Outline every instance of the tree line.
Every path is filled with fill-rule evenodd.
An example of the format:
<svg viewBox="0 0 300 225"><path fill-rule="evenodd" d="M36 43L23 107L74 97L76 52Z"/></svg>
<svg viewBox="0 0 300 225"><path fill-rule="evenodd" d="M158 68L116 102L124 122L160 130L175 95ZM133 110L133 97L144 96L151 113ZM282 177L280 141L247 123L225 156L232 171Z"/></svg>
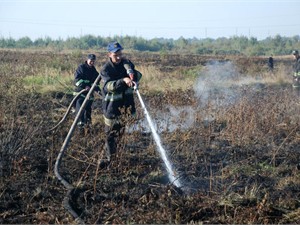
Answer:
<svg viewBox="0 0 300 225"><path fill-rule="evenodd" d="M261 56L266 55L286 55L291 54L292 50L300 50L300 36L286 37L278 35L261 40L254 37L238 36L234 36L229 38L221 37L216 39L210 38L205 38L201 39L197 38L187 38L181 37L177 39L156 38L150 39L146 39L141 37L131 36L121 36L105 37L90 35L86 35L79 37L71 37L64 40L62 39L53 39L48 37L32 40L28 37L23 37L16 40L12 38L0 38L0 48L14 48L23 49L34 48L62 50L72 50L76 49L80 50L97 49L103 49L104 52L108 43L115 40L119 41L127 49L138 51L168 53L166 52L195 54L236 55Z"/></svg>

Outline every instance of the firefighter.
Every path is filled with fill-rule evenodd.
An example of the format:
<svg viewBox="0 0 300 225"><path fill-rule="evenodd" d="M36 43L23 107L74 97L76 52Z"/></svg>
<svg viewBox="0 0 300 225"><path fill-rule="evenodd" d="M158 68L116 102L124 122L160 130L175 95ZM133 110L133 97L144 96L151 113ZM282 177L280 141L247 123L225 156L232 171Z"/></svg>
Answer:
<svg viewBox="0 0 300 225"><path fill-rule="evenodd" d="M292 54L294 57L296 62L294 66L293 84L293 88L297 90L298 92L300 89L300 59L299 52L298 50L294 50L292 53Z"/></svg>
<svg viewBox="0 0 300 225"><path fill-rule="evenodd" d="M84 89L86 90L86 93L81 94L78 98L75 104L76 110L76 116L79 111L84 100L89 90L97 78L99 74L94 65L96 60L96 56L93 54L89 54L85 62L79 65L74 74L75 80L74 79L75 90L74 95L77 95L76 94ZM91 116L92 112L92 106L94 98L93 94L92 94L77 124L78 127L82 132L84 127L91 124L92 120ZM99 84L101 79L100 79L94 91L100 92Z"/></svg>
<svg viewBox="0 0 300 225"><path fill-rule="evenodd" d="M274 65L273 55L271 55L268 59L268 66L269 72L273 73Z"/></svg>
<svg viewBox="0 0 300 225"><path fill-rule="evenodd" d="M136 86L142 75L142 74L137 71L133 63L122 55L123 47L117 42L108 43L107 51L108 49L108 57L107 61L103 66L100 73L104 84L102 90L102 94L103 98L102 102L103 106L103 113L105 125L106 141L105 139L106 159L108 164L117 151L117 143L121 136L123 135L125 127L125 119L132 116L136 113L134 98L134 84Z"/></svg>

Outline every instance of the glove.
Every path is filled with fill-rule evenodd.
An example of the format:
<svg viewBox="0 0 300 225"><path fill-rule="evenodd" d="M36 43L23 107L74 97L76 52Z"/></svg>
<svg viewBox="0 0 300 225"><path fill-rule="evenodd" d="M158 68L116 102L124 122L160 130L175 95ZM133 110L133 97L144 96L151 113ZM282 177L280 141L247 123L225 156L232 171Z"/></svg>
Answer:
<svg viewBox="0 0 300 225"><path fill-rule="evenodd" d="M89 91L90 89L89 85L88 87L87 85L85 88L86 91Z"/></svg>

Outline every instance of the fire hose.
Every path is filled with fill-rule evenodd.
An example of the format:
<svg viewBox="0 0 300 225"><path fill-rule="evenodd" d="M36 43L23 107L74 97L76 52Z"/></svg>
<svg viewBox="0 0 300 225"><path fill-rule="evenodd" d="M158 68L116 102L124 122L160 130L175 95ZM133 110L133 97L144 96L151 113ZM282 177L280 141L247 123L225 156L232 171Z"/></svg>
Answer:
<svg viewBox="0 0 300 225"><path fill-rule="evenodd" d="M55 164L54 171L55 175L59 181L63 184L68 191L66 196L64 199L63 204L64 208L68 210L70 214L74 217L76 222L79 224L84 224L84 222L77 213L72 207L70 203L70 200L75 189L74 186L67 181L60 175L59 170L59 169L63 155L67 148L74 131L77 123L84 110L87 103L88 102L91 95L97 84L101 78L99 74L92 86L88 92L80 108L78 113L75 118L71 127L66 137L58 155Z"/></svg>
<svg viewBox="0 0 300 225"><path fill-rule="evenodd" d="M62 123L65 121L72 108L73 105L78 98L82 93L86 92L88 91L84 89L82 90L74 97L69 106L67 109L66 113L65 114L61 120L52 128L46 131L47 132L53 131L55 129Z"/></svg>

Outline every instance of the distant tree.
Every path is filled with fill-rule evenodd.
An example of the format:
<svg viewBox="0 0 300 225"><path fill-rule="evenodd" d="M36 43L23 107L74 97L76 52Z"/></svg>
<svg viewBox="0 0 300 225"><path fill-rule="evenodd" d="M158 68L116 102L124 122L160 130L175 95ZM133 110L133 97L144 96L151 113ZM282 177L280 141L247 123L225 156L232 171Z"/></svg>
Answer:
<svg viewBox="0 0 300 225"><path fill-rule="evenodd" d="M12 38L4 39L6 38L1 38L0 41L0 47L3 48L16 48L16 41Z"/></svg>
<svg viewBox="0 0 300 225"><path fill-rule="evenodd" d="M51 43L53 42L51 38L50 37L47 37L43 38L39 38L34 41L33 44L35 47L46 47Z"/></svg>
<svg viewBox="0 0 300 225"><path fill-rule="evenodd" d="M249 41L249 45L254 46L258 44L259 44L259 43L257 39L258 38L252 37L251 37Z"/></svg>
<svg viewBox="0 0 300 225"><path fill-rule="evenodd" d="M16 47L21 48L28 48L33 46L33 44L32 40L28 37L23 37L16 41Z"/></svg>
<svg viewBox="0 0 300 225"><path fill-rule="evenodd" d="M88 49L88 45L85 43L84 43L82 39L74 38L67 38L67 40L65 42L65 47L68 49Z"/></svg>
<svg viewBox="0 0 300 225"><path fill-rule="evenodd" d="M36 39L33 43L34 46L37 47L47 47L47 46L43 38L40 38Z"/></svg>
<svg viewBox="0 0 300 225"><path fill-rule="evenodd" d="M186 49L188 44L188 40L181 36L178 40L174 41L174 47L178 48L180 50Z"/></svg>
<svg viewBox="0 0 300 225"><path fill-rule="evenodd" d="M48 47L49 47L58 51L62 51L64 48L67 49L65 45L65 41L63 39L59 38L59 39L49 42Z"/></svg>
<svg viewBox="0 0 300 225"><path fill-rule="evenodd" d="M107 45L105 41L105 39L100 36L99 35L96 39L97 43L96 45L99 47L106 47Z"/></svg>
<svg viewBox="0 0 300 225"><path fill-rule="evenodd" d="M86 47L83 47L87 49L96 47L98 45L97 38L95 36L91 35L86 35L80 38L80 42L82 43L82 47L84 46Z"/></svg>
<svg viewBox="0 0 300 225"><path fill-rule="evenodd" d="M249 45L249 41L247 37L243 36L232 36L234 37L230 38L230 43L233 45L231 45L233 49L233 50L241 52L245 50L248 46Z"/></svg>
<svg viewBox="0 0 300 225"><path fill-rule="evenodd" d="M144 38L139 37L137 38L131 38L129 44L128 42L129 46L131 45L134 50L143 51L149 51L149 44L150 44L148 41L148 45Z"/></svg>
<svg viewBox="0 0 300 225"><path fill-rule="evenodd" d="M213 52L213 50L209 48L205 47L199 47L197 48L195 53L200 54L212 54Z"/></svg>
<svg viewBox="0 0 300 225"><path fill-rule="evenodd" d="M296 35L292 37L291 40L292 40L294 44L300 43L300 35Z"/></svg>
<svg viewBox="0 0 300 225"><path fill-rule="evenodd" d="M159 51L161 50L163 45L161 44L160 39L156 38L155 38L151 40L149 44L150 44L149 46L149 50L152 51Z"/></svg>
<svg viewBox="0 0 300 225"><path fill-rule="evenodd" d="M169 51L179 53L204 54L228 54L263 55L267 55L271 54L278 55L290 54L293 49L297 49L300 50L300 36L298 35L291 37L285 37L278 35L274 37L268 37L263 40L258 40L254 37L249 38L245 36L235 36L228 38L222 37L215 39L210 38L200 39L195 37L186 39L188 38L181 37L176 40L172 39L160 38L146 39L141 37L129 36L122 36L118 35L106 37L86 35L79 38L71 37L64 40L60 38L53 41L50 37L36 39L33 43L28 37L23 37L16 41L11 38L0 38L0 48L28 48L33 47L44 48L46 47L60 51L64 49L72 49L83 50L99 48L106 49L107 44L112 41L119 41L125 48L129 50L131 49L139 51L152 51L167 54Z"/></svg>
<svg viewBox="0 0 300 225"><path fill-rule="evenodd" d="M263 46L259 45L255 45L255 46L247 48L246 51L244 51L246 55L253 56L265 55L266 50Z"/></svg>

